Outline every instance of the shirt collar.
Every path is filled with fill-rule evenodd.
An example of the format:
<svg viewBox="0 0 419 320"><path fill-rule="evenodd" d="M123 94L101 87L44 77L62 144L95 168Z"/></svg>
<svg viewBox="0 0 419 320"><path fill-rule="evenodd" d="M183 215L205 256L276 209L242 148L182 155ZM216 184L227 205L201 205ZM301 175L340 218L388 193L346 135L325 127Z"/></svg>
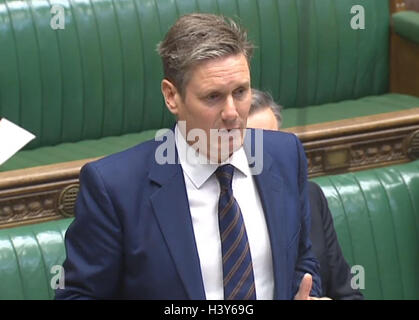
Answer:
<svg viewBox="0 0 419 320"><path fill-rule="evenodd" d="M221 164L209 163L205 156L195 151L188 143L176 124L175 129L175 140L178 153L179 161L185 174L187 175L197 189L199 189L211 176L219 166L226 164L230 164L237 168L241 175L247 177L250 173L247 157L242 145L237 151L235 151L231 157Z"/></svg>

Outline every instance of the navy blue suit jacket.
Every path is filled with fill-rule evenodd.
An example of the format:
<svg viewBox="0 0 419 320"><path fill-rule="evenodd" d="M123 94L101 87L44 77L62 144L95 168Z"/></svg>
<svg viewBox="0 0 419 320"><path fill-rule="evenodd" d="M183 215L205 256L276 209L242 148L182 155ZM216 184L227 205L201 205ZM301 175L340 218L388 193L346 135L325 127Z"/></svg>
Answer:
<svg viewBox="0 0 419 320"><path fill-rule="evenodd" d="M175 299L205 299L205 294L189 208L182 168L179 164L159 165L155 159L156 149L162 142L152 140L127 150L88 164L82 168L80 176L80 190L76 203L76 218L67 230L65 242L67 257L63 265L65 272L65 289L56 290L56 299L72 298ZM317 261L312 252L309 238L310 216L308 203L305 155L301 143L294 135L280 132L264 131L263 146L263 172L254 176L265 214L271 243L274 278L274 299L293 299L303 275L307 272L313 275L312 295L320 297L321 287ZM245 149L248 155L251 149L245 144Z"/></svg>

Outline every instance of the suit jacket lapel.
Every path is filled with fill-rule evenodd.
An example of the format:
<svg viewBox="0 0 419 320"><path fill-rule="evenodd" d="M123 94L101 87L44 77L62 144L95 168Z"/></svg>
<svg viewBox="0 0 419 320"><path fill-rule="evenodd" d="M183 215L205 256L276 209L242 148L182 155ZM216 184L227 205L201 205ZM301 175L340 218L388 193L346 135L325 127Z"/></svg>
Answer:
<svg viewBox="0 0 419 320"><path fill-rule="evenodd" d="M282 195L281 189L283 188L282 179L273 169L273 159L266 150L263 150L263 167L261 173L253 176L257 187L264 211L269 234L272 253L273 265L273 273L275 284L274 299L288 299L287 294L287 262L286 247L287 243L285 225L286 227L286 216L284 213ZM244 146L248 159L252 158L251 148L247 142ZM254 133L254 129L246 133L249 134ZM247 140L249 143L251 140Z"/></svg>
<svg viewBox="0 0 419 320"><path fill-rule="evenodd" d="M199 260L193 229L182 169L179 164L172 164L158 165L156 162L152 167L150 173L149 178L161 186L151 197L151 202L161 230L180 277L184 285L186 291L190 299L205 299L205 294Z"/></svg>

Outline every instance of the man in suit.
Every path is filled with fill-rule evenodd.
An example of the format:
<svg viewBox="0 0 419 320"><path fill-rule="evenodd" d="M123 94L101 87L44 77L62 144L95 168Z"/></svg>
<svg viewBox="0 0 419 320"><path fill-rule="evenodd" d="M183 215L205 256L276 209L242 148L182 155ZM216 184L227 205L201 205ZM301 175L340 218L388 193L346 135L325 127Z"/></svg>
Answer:
<svg viewBox="0 0 419 320"><path fill-rule="evenodd" d="M349 266L342 253L333 224L333 219L326 198L321 189L316 183L309 181L308 186L309 199L311 212L311 227L310 236L313 246L313 250L320 264L320 272L322 283L323 295L335 299L363 299L362 293L357 289L351 288L351 274ZM282 123L281 107L275 103L270 95L266 92L262 92L256 89L252 89L252 102L247 123L248 127L272 130L279 130Z"/></svg>
<svg viewBox="0 0 419 320"><path fill-rule="evenodd" d="M251 101L251 85L249 67L252 49L244 31L232 21L219 16L206 14L190 14L182 17L174 24L157 48L163 62L164 76L161 85L166 105L178 120L176 126L160 137L84 166L80 175L80 189L75 208L75 219L66 233L65 288L56 290L56 298L197 299L312 299L320 296L321 286L317 261L312 252L309 238L310 220L307 191L306 161L302 145L294 135L280 132L246 131L247 117ZM252 150L257 152L255 159L257 171L253 171L250 161Z"/></svg>

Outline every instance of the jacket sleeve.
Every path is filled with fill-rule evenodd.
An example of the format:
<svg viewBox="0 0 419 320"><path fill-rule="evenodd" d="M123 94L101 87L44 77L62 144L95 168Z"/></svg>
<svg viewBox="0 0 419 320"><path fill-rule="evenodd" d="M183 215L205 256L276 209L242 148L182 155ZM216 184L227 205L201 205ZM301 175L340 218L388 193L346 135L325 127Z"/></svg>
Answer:
<svg viewBox="0 0 419 320"><path fill-rule="evenodd" d="M320 209L326 249L325 253L327 261L327 265L320 267L326 269L328 278L327 285L323 286L324 294L325 295L333 299L357 300L363 299L362 293L358 290L351 288L351 275L350 268L344 257L338 241L337 235L334 227L333 220L326 198L320 187L315 185L317 190L316 194L320 205Z"/></svg>
<svg viewBox="0 0 419 320"><path fill-rule="evenodd" d="M55 299L107 299L115 296L119 285L119 276L121 268L121 250L122 237L121 226L107 192L105 184L95 163L90 163L83 167L80 174L80 190L76 201L75 212L75 218L65 234L66 258L63 265L64 269L65 285L64 289L56 289Z"/></svg>
<svg viewBox="0 0 419 320"><path fill-rule="evenodd" d="M312 275L313 283L310 295L316 297L322 297L322 292L321 281L319 269L319 264L312 250L312 244L310 238L311 218L308 194L307 175L307 163L304 150L302 145L298 138L294 136L296 141L299 163L298 162L299 172L298 176L299 194L299 201L301 221L299 248L298 257L293 284L293 291L294 297L297 292L301 281L305 273L308 273Z"/></svg>

